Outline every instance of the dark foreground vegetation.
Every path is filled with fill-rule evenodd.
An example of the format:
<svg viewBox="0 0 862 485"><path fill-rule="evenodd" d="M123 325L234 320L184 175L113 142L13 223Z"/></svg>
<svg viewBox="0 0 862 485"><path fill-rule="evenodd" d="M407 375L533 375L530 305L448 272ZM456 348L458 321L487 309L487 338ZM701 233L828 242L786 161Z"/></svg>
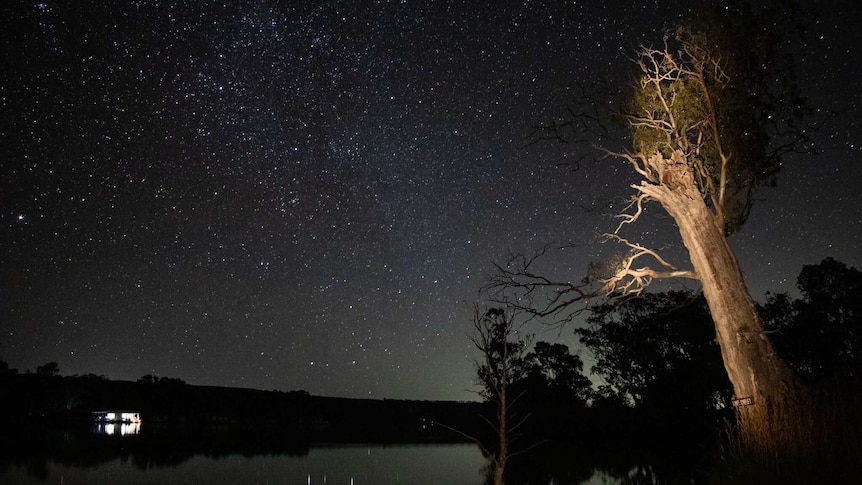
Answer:
<svg viewBox="0 0 862 485"><path fill-rule="evenodd" d="M862 272L829 258L818 264L804 267L797 281L800 298L771 293L759 310L767 330L760 338L769 338L796 375L794 420L783 423L788 442L780 453L752 449L739 440L737 413L747 402L735 399L724 368L709 309L702 295L680 291L640 295L591 308L586 327L575 331L595 360L591 373L601 384L593 388L584 377L582 360L562 346L535 341L511 330L516 316L499 307L487 310L478 320L477 331L485 337L477 347L484 354L476 373L487 401L507 411L496 416L506 420L506 476L514 476L524 466L535 468L543 455L518 456L532 447L554 448L565 442L585 449L597 466L606 457L628 456L626 463L650 463L651 477L646 483L708 482L719 483L758 480L768 483L854 483L857 479L856 461L862 454L862 301ZM499 457L499 448L488 448L488 455ZM505 386L506 400L500 399Z"/></svg>
<svg viewBox="0 0 862 485"><path fill-rule="evenodd" d="M6 372L0 381L3 399L0 440L0 470L24 466L31 477L48 479L50 463L84 468L95 467L120 459L142 470L176 466L196 456L220 458L230 455L256 456L273 455L304 456L321 444L377 443L394 444L465 441L460 431L480 438L491 446L494 437L486 423L493 416L493 406L486 403L347 399L312 396L303 391L285 392L187 385L177 379L143 379L138 382L111 381L98 376L59 376L55 365L45 365L36 373ZM530 416L520 431L517 445L528 443L534 449L513 459L508 473L510 483L578 483L589 478L598 467L611 476L624 477L635 467L652 476L694 476L701 472L707 444L698 431L673 427L643 414L641 410L625 406L571 406L547 393L528 398ZM128 410L142 413L140 432L129 437L95 432L92 410ZM681 453L686 453L679 464L670 460Z"/></svg>
<svg viewBox="0 0 862 485"><path fill-rule="evenodd" d="M46 422L53 426L63 423L87 423L93 421L92 412L99 410L127 410L141 412L144 425L150 429L163 427L266 429L289 434L294 439L320 441L341 441L432 440L445 439L450 435L430 426L433 421L451 422L453 426L463 426L473 421L483 405L476 403L349 399L313 396L303 391L284 392L176 384L146 384L138 382L114 381L91 377L46 377L26 374L3 377L2 384L4 400L1 408L6 426Z"/></svg>
<svg viewBox="0 0 862 485"><path fill-rule="evenodd" d="M60 376L57 363L45 364L32 373L20 373L0 362L0 472L11 465L25 466L31 476L47 477L47 462L85 467L98 465L119 458L143 469L155 466L174 466L197 455L220 457L232 454L253 455L282 454L301 456L308 453L312 445L352 443L399 444L464 441L461 436L435 423L475 432L484 425L479 417L487 406L483 403L353 399L313 396L304 391L287 392L189 385L179 379L144 376L136 382L112 381L100 376ZM136 434L124 436L99 433L93 412L106 410L140 412L142 422Z"/></svg>
<svg viewBox="0 0 862 485"><path fill-rule="evenodd" d="M815 423L819 430L801 438L794 457L753 454L734 439L735 407L705 302L699 295L682 292L651 294L593 309L587 325L576 333L593 358L593 383L585 377L582 359L563 346L500 333L490 343L493 367L479 368L479 382L487 382L505 356L510 408L509 458L505 474L507 483L581 483L597 469L623 483L724 483L758 480L768 483L852 483L856 478L855 462L862 453L862 386L859 379L862 364L862 272L830 259L803 268L798 280L799 298L781 294L769 295L760 310L776 348L800 377L801 429ZM492 394L485 388L486 403L348 399L312 396L303 391L285 392L189 385L178 379L144 376L136 382L111 381L97 375L60 376L59 364L49 363L22 374L0 361L0 468L25 465L32 476L45 476L47 461L91 467L119 457L142 468L176 465L196 455L210 456L278 454L303 455L318 443L405 443L456 442L476 437L492 456L498 439L492 425L498 414ZM140 412L143 420L139 435L119 437L93 433L93 410L124 410Z"/></svg>
<svg viewBox="0 0 862 485"><path fill-rule="evenodd" d="M4 429L35 426L58 427L69 425L91 425L94 420L93 412L103 410L123 410L141 413L143 426L150 432L178 429L205 432L254 431L257 436L283 437L300 442L395 442L453 440L452 432L432 424L439 421L454 427L469 429L476 426L476 418L484 406L480 403L355 399L312 396L304 391L263 391L251 389L189 385L177 379L140 379L136 382L110 380L94 375L63 377L42 372L22 374L8 372L0 378L0 393L4 396L0 408Z"/></svg>

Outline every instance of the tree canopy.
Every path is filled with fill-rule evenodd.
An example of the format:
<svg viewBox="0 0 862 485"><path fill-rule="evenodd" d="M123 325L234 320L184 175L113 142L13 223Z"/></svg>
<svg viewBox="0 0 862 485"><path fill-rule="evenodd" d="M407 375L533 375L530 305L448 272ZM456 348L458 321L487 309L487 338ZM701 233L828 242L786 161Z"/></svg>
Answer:
<svg viewBox="0 0 862 485"><path fill-rule="evenodd" d="M579 356L571 353L569 347L563 344L540 341L535 342L530 350L532 337L528 336L517 336L513 330L511 321L503 309L491 308L481 317L489 329L485 360L477 365L478 381L482 387L480 394L487 400L492 400L499 391L495 391L506 381L511 397L520 400L532 400L537 396L585 404L590 397L591 382L583 373L584 364Z"/></svg>
<svg viewBox="0 0 862 485"><path fill-rule="evenodd" d="M836 374L858 376L862 373L862 284L862 272L831 258L826 258L818 264L803 266L796 283L802 297L794 299L785 293L771 294L760 310L766 327L774 333L774 340L778 351L798 373L828 377Z"/></svg>
<svg viewBox="0 0 862 485"><path fill-rule="evenodd" d="M706 9L698 18L667 33L660 47L641 47L636 62L640 70L622 114L631 129L634 153L648 157L658 153L669 159L675 150L681 150L687 162L694 167L700 192L728 234L739 228L748 218L757 188L775 185L783 154L794 151L808 151L808 131L802 122L807 106L797 85L793 67L793 56L786 51L803 32L799 19L801 14L789 6L754 7L744 2L732 2L718 10Z"/></svg>
<svg viewBox="0 0 862 485"><path fill-rule="evenodd" d="M615 151L599 148L608 156L626 161L637 177L628 205L617 215L620 224L606 236L629 247L628 254L615 261L609 275L600 279L605 296L624 297L640 294L656 279L689 278L699 282L713 322L718 349L735 395L750 404L736 408L740 438L753 453L797 453L806 443L804 436L815 429L799 419L805 408L800 402L795 374L776 352L758 314L728 236L746 222L758 188L774 184L783 154L807 150L808 132L801 120L806 111L792 74L792 48L788 48L787 21L793 19L794 9L753 7L733 2L670 30L658 46L640 46L633 59L638 69L621 117L629 131L630 148ZM567 279L550 279L529 269L535 258L511 258L489 285L503 300L518 302L536 317L552 316L563 322L585 308L594 293L588 281L577 286ZM690 268L679 268L623 231L639 220L649 202L656 202L673 220L688 254ZM538 128L533 136L538 139L561 139L560 130L584 127L600 119L591 111L599 103L583 103L570 122ZM663 375L656 369L635 369L613 376L634 401L646 398L636 393L645 380ZM601 348L604 334L582 335ZM635 312L617 323L651 317ZM671 359L679 355L660 349L662 358ZM636 327L623 332L631 340Z"/></svg>
<svg viewBox="0 0 862 485"><path fill-rule="evenodd" d="M664 293L644 293L640 297L607 303L596 308L588 320L589 327L575 330L581 341L597 359L591 371L603 379L607 385L602 394L615 395L635 406L673 411L702 412L712 411L729 401L731 393L708 308L703 297L682 291L673 291Z"/></svg>
<svg viewBox="0 0 862 485"><path fill-rule="evenodd" d="M51 361L37 367L36 372L37 375L45 377L54 377L59 375L59 363Z"/></svg>

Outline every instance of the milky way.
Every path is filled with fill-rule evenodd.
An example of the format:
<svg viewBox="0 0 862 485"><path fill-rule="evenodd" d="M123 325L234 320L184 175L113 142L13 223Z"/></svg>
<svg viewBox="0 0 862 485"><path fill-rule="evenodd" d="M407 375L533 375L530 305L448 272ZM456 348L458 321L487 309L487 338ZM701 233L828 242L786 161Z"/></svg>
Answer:
<svg viewBox="0 0 862 485"><path fill-rule="evenodd" d="M496 260L551 244L575 243L577 247L548 261L548 269L574 281L606 250L595 235L607 232L632 180L625 166L613 161L582 163L577 172L565 163L584 158L586 147L526 143L532 125L562 116L581 85L621 85L634 46L660 41L662 31L692 13L689 2L580 2L495 8L480 2L260 2L5 2L0 9L2 60L0 66L0 232L0 357L21 370L57 360L63 375L94 373L131 381L147 373L180 378L190 383L290 390L351 397L473 399L469 308ZM861 37L850 21L860 17L859 6L815 1L807 40L812 53L800 63L804 88L820 114L838 112L818 135L819 156L787 160L777 189L765 190L748 226L733 239L753 294L760 299L765 291L791 291L800 268L828 256L859 267L862 217L854 202L862 183L859 132ZM643 228L673 254L681 245L660 219ZM570 330L542 332L540 339L571 341Z"/></svg>

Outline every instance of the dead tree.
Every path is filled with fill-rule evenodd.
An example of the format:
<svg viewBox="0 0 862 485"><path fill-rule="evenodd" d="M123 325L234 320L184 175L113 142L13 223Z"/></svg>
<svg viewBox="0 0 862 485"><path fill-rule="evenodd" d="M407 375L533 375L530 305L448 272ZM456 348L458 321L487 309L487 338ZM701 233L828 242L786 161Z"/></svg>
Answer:
<svg viewBox="0 0 862 485"><path fill-rule="evenodd" d="M488 450L480 443L487 455L491 457L494 485L503 485L503 475L508 458L517 454L512 451L511 440L516 430L526 420L528 416L516 416L513 407L519 396L511 396L510 387L519 371L518 367L527 346L524 342L514 342L510 340L515 331L514 324L515 318L512 312L502 308L491 308L482 312L477 304L473 309L473 332L469 339L482 354L481 360L476 362L483 397L495 406L495 415L493 421L487 421L495 433L498 445L496 450Z"/></svg>

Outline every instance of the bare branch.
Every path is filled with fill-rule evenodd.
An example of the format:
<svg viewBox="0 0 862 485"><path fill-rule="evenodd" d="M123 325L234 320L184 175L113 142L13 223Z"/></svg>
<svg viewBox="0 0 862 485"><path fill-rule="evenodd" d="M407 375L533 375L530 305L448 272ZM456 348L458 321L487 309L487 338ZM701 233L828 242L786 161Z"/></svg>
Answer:
<svg viewBox="0 0 862 485"><path fill-rule="evenodd" d="M604 289L607 294L618 294L624 296L639 294L655 279L677 278L681 277L693 279L700 279L693 270L679 270L660 256L656 251L630 241L615 234L606 234L607 238L626 244L632 250L621 262L615 273L609 278L601 280ZM637 260L647 257L656 261L665 269L656 270L647 266L637 268L633 267Z"/></svg>
<svg viewBox="0 0 862 485"><path fill-rule="evenodd" d="M554 280L533 271L532 267L536 261L546 255L550 247L546 246L529 257L519 253L511 255L505 264L493 263L496 271L490 278L484 290L492 302L510 307L533 318L552 317L556 319L553 323L566 323L585 309L589 300L600 295L587 280L577 284L569 281Z"/></svg>
<svg viewBox="0 0 862 485"><path fill-rule="evenodd" d="M581 85L576 85L579 92L567 109L567 115L564 121L555 121L542 125L536 125L527 137L526 146L549 141L565 144L573 144L591 142L603 138L608 134L609 130L602 118L602 111L596 97L588 93L586 88ZM590 86L589 90L594 91L596 86Z"/></svg>
<svg viewBox="0 0 862 485"><path fill-rule="evenodd" d="M634 154L626 152L613 152L597 146L596 149L604 153L604 158L609 157L614 157L626 160L633 168L636 172L648 180L656 180L656 174L650 172L648 157L641 153Z"/></svg>
<svg viewBox="0 0 862 485"><path fill-rule="evenodd" d="M623 226L623 225L630 224L638 220L643 212L643 204L649 200L649 195L642 193L632 196L629 204L625 207L622 210L616 217L622 220L615 230L613 234L617 234ZM626 213L634 206L635 210L633 213Z"/></svg>
<svg viewBox="0 0 862 485"><path fill-rule="evenodd" d="M451 431L477 444L485 455L492 456L492 454L484 445L479 439L472 436L457 429L436 421L431 421L432 425L436 425Z"/></svg>

